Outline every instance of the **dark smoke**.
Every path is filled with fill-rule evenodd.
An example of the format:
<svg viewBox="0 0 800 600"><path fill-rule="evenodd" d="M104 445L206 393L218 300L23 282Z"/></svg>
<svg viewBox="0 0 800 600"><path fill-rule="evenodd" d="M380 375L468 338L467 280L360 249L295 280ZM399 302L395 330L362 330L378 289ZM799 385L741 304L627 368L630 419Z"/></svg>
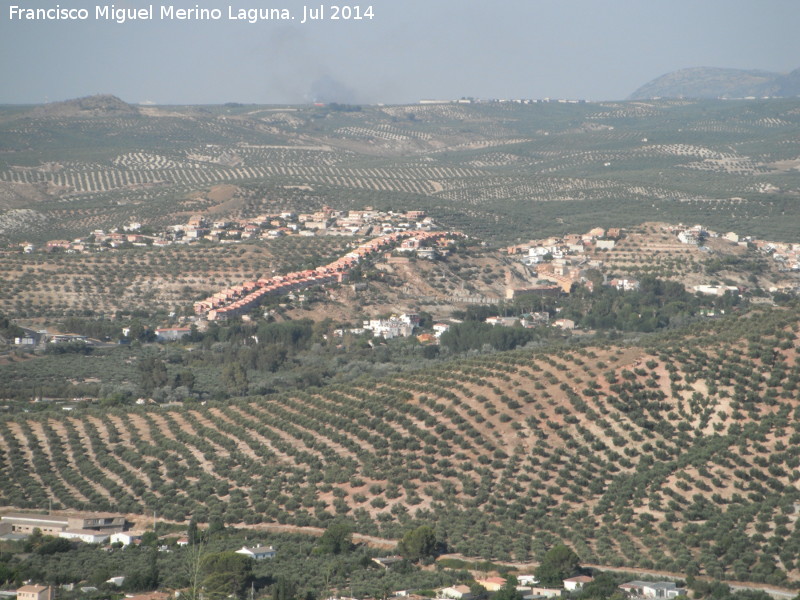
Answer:
<svg viewBox="0 0 800 600"><path fill-rule="evenodd" d="M312 102L351 104L357 104L358 102L355 92L344 84L327 75L324 75L314 81L311 85L309 95Z"/></svg>

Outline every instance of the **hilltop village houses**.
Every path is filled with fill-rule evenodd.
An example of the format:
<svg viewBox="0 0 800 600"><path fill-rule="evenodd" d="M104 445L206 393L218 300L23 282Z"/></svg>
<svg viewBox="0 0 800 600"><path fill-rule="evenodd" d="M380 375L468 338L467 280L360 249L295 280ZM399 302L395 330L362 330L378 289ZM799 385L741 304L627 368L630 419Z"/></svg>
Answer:
<svg viewBox="0 0 800 600"><path fill-rule="evenodd" d="M510 255L520 256L520 262L535 271L537 281L520 288L507 283L506 300L513 300L521 294L557 295L561 293L569 293L574 285L579 284L592 289L594 283L586 277L589 270L594 269L603 274L603 284L625 291L637 291L640 284L637 279L629 277L606 278L602 251L612 251L617 248L618 242L626 236L625 230L620 228L605 229L597 227L584 234L569 234L562 237L552 237L507 247L504 252ZM687 226L679 224L663 226L663 231L674 236L679 243L695 247L706 253L714 252L706 246L708 240L717 239L735 246L751 248L779 263L778 270L783 272L800 271L800 243L771 242L740 235L735 232L719 233L700 225ZM743 290L737 286L706 283L693 286L690 291L706 295L738 294ZM795 293L800 292L796 286L769 288L769 292L783 291Z"/></svg>
<svg viewBox="0 0 800 600"><path fill-rule="evenodd" d="M520 294L535 293L553 295L570 292L574 284L581 283L591 285L586 276L589 269L600 269L604 263L600 260L589 256L593 250L612 250L618 241L625 233L620 227L606 229L597 227L584 234L569 234L562 237L553 237L508 247L504 251L510 255L522 255L520 262L534 269L540 284L517 290L508 284L505 299L512 300Z"/></svg>
<svg viewBox="0 0 800 600"><path fill-rule="evenodd" d="M342 283L348 279L350 271L366 259L383 254L386 250L412 238L422 245L442 243L447 244L451 239L463 237L462 233L441 231L398 231L374 238L362 244L330 264L307 270L247 282L221 291L205 299L194 304L195 315L203 316L210 321L223 320L246 313L263 302L267 297L285 295L301 289L333 283Z"/></svg>
<svg viewBox="0 0 800 600"><path fill-rule="evenodd" d="M386 340L401 337L410 337L419 325L420 321L419 315L415 314L403 314L399 315L393 315L387 319L376 319L364 320L362 328L340 329L334 330L334 336L341 337L348 333L356 335L362 335L367 332L371 332L374 338L381 337Z"/></svg>

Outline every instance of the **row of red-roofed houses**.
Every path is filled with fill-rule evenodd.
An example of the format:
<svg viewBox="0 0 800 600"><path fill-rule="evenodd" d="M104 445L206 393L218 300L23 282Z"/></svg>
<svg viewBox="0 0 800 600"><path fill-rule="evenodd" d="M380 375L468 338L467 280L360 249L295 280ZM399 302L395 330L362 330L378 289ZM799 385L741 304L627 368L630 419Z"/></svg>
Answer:
<svg viewBox="0 0 800 600"><path fill-rule="evenodd" d="M418 232L402 231L375 238L358 247L332 263L309 270L301 271L245 283L226 289L194 304L195 314L206 316L208 320L222 320L244 314L260 304L266 297L284 295L297 290L332 283L340 283L346 280L352 268L358 265L361 260L380 252L398 243L404 238L413 237L421 242L455 236L460 236L464 234L449 232Z"/></svg>

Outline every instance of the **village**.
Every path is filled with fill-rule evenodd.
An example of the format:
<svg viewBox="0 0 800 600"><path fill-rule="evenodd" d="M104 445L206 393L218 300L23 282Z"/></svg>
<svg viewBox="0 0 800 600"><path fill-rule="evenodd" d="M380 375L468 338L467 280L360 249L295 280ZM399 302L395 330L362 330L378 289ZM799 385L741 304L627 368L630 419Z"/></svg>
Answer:
<svg viewBox="0 0 800 600"><path fill-rule="evenodd" d="M374 211L338 211L327 207L315 213L266 215L253 219L209 223L201 216L193 216L186 224L173 226L153 237L136 232L144 226L133 222L122 232L95 232L86 240L48 242L43 251L72 253L177 243L231 243L251 238L266 239L279 235L379 235L358 245L332 263L315 268L247 281L219 291L193 304L193 317L181 317L181 323L156 327L154 341L165 342L177 341L191 332L190 325L239 317L248 319L251 312L269 297L285 297L304 300L303 289L344 284L354 268L378 261L406 261L408 257L434 260L448 257L455 241L467 239L462 233L437 230L435 222L420 209L401 213ZM516 260L527 275L505 271L505 294L491 301L512 305L526 298L565 298L582 286L592 293L597 284L624 292L634 292L640 289L640 275L623 273L625 261L645 243L633 241L637 234L625 229L596 227L585 233L533 240L499 249L500 258ZM800 290L800 243L773 242L731 232L719 233L700 225L693 226L658 224L659 243L653 242L654 252L670 256L687 256L707 260L732 253L764 257L781 279L769 279L764 292L796 295ZM461 320L440 315L434 323L421 331L419 314L398 311L390 316L365 319L362 326L335 329L334 336L371 334L386 340L416 335L422 344L437 344L442 334ZM693 274L678 279L690 293L714 297L746 295L752 303L771 303L770 296L749 294L752 281L733 282ZM530 328L548 326L568 331L579 329L574 319L560 317L557 310L532 310L516 314L497 314L483 318L489 325ZM68 342L97 343L83 335L29 330L26 335L13 339L15 346L30 347ZM355 282L354 289L365 286Z"/></svg>
<svg viewBox="0 0 800 600"><path fill-rule="evenodd" d="M507 288L506 300L512 300L519 295L527 293L547 293L547 284L558 287L562 293L569 293L574 285L584 285L591 291L595 283L586 276L590 268L604 273L609 271L610 261L628 234L624 229L595 227L585 234L570 234L560 237L552 237L507 247L503 252L513 256L520 256L519 261L533 270L540 281L537 286ZM779 272L790 273L800 273L800 243L785 243L762 240L729 232L722 234L700 225L689 226L679 225L661 225L660 230L674 239L676 244L696 249L709 257L716 253L707 242L712 240L717 244L727 245L741 250L752 249L774 261ZM726 293L740 294L748 290L742 286L705 282L688 287L693 292L708 295L722 296ZM604 276L604 284L623 291L634 291L639 289L639 281L632 277L617 277L609 279ZM782 285L770 287L767 292L800 293L800 281L795 277L789 279Z"/></svg>
<svg viewBox="0 0 800 600"><path fill-rule="evenodd" d="M428 231L411 232L407 231L398 231L380 236L362 244L330 264L307 270L246 282L238 286L221 291L206 299L194 304L195 313L204 316L210 321L221 320L244 314L260 304L268 296L276 296L285 295L296 290L333 283L341 283L347 279L351 270L357 266L364 260L375 256L399 244L401 250L419 251L426 246L429 257L438 252L434 246L446 247L456 239L464 237L460 232Z"/></svg>

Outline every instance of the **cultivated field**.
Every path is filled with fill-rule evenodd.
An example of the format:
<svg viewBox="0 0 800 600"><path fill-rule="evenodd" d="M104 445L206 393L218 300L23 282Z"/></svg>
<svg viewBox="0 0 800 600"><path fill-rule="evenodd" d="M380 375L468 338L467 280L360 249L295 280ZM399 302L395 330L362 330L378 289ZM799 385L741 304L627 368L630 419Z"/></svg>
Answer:
<svg viewBox="0 0 800 600"><path fill-rule="evenodd" d="M0 107L0 240L44 242L45 237L70 238L135 220L156 226L175 222L175 212L214 210L216 202L196 195L218 184L234 184L245 189L246 206L224 206L227 216L244 216L277 210L309 210L326 204L340 209L406 207L425 209L446 226L499 242L586 229L593 225L633 225L647 220L696 221L723 231L747 223L748 233L771 239L787 239L796 233L784 217L795 213L800 186L800 112L797 99L756 101L663 101L572 104L548 103L526 105L506 103L365 107L346 113L331 107L171 107L167 110L129 108L80 116L52 105L29 112Z"/></svg>
<svg viewBox="0 0 800 600"><path fill-rule="evenodd" d="M362 533L396 537L413 522L431 522L454 549L465 554L525 561L558 539L570 543L585 562L631 566L773 583L800 580L800 528L796 527L800 477L797 330L797 312L776 311L696 326L690 340L685 334L652 338L646 347L608 345L549 352L513 351L448 363L434 369L349 385L179 409L113 409L64 415L26 415L0 420L0 499L4 505L42 508L52 499L56 508L158 513L169 519L222 515L228 522L324 525L335 515L348 516Z"/></svg>

